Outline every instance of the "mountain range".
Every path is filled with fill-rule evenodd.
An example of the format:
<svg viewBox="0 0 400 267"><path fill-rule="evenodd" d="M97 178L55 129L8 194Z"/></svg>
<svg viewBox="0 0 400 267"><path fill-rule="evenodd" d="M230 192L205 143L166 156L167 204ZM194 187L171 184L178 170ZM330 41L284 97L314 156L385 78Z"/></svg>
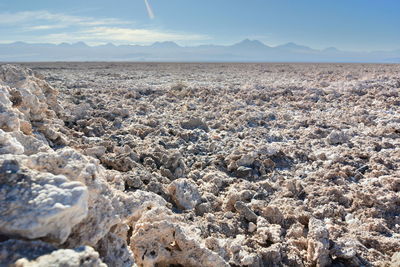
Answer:
<svg viewBox="0 0 400 267"><path fill-rule="evenodd" d="M269 46L260 41L246 39L238 43L231 45L210 45L188 46L184 47L170 41L164 42L157 42L147 46L141 45L115 45L111 43L95 46L90 46L82 42L75 43L47 44L17 42L6 44L0 44L0 62L56 61L128 61L151 62L360 62L383 63L400 63L400 50L364 52L341 51L336 48L332 47L320 50L297 44L292 42L274 47Z"/></svg>

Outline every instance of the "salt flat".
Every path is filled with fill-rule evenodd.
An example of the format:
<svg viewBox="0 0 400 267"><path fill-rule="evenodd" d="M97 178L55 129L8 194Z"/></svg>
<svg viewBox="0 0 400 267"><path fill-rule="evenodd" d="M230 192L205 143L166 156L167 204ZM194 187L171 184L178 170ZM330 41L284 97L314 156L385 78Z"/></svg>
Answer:
<svg viewBox="0 0 400 267"><path fill-rule="evenodd" d="M104 263L110 266L131 266L134 262L139 266L387 266L399 264L400 212L400 65L348 64L140 63L60 63L29 63L0 66L0 117L0 177L6 181L1 185L0 198L6 205L1 210L0 233L7 240L1 244L0 260L11 262L23 257L43 264L62 256L61 248L78 259L89 257L94 267ZM38 191L37 195L22 198L17 204L11 200L13 183L28 178ZM16 227L9 226L15 217L31 215ZM42 247L42 253L32 252L29 247ZM29 190L20 182L21 192ZM50 194L47 185L59 194Z"/></svg>

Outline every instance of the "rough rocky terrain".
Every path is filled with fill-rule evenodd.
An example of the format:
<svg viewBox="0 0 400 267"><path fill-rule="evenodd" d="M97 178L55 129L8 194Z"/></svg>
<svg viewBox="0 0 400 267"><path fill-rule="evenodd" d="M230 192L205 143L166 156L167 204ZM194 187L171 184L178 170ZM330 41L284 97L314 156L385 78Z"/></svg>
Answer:
<svg viewBox="0 0 400 267"><path fill-rule="evenodd" d="M227 64L31 63L0 66L0 266L197 266L400 266L400 65L320 64Z"/></svg>

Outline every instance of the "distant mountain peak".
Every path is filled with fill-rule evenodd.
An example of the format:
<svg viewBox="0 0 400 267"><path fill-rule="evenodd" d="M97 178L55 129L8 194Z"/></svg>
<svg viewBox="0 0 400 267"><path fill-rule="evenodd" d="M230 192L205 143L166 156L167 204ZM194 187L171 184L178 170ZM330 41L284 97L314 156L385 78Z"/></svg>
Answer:
<svg viewBox="0 0 400 267"><path fill-rule="evenodd" d="M23 45L27 45L29 44L21 41L15 41L17 42L13 42L12 45L20 46Z"/></svg>
<svg viewBox="0 0 400 267"><path fill-rule="evenodd" d="M71 46L71 44L66 42L61 42L63 43L58 44L58 46L63 47L67 47Z"/></svg>
<svg viewBox="0 0 400 267"><path fill-rule="evenodd" d="M309 47L305 46L296 44L297 43L292 42L288 42L288 43L281 45L277 46L276 48L284 49L295 50L313 50Z"/></svg>
<svg viewBox="0 0 400 267"><path fill-rule="evenodd" d="M266 45L261 42L262 41L256 40L252 40L247 38L238 43L236 44L254 44L261 45L265 46Z"/></svg>
<svg viewBox="0 0 400 267"><path fill-rule="evenodd" d="M110 42L105 44L99 45L99 47L101 47L114 48L118 47L116 45Z"/></svg>
<svg viewBox="0 0 400 267"><path fill-rule="evenodd" d="M77 47L90 47L84 42L81 41L73 44L72 45L72 46Z"/></svg>
<svg viewBox="0 0 400 267"><path fill-rule="evenodd" d="M234 44L233 47L242 48L266 48L267 46L265 44L258 40L251 40L247 38L238 43Z"/></svg>
<svg viewBox="0 0 400 267"><path fill-rule="evenodd" d="M180 48L180 46L174 42L172 41L165 41L163 42L156 42L151 45L151 47L160 48Z"/></svg>
<svg viewBox="0 0 400 267"><path fill-rule="evenodd" d="M283 45L287 46L299 46L295 43L293 42L289 42Z"/></svg>
<svg viewBox="0 0 400 267"><path fill-rule="evenodd" d="M337 48L333 47L329 47L323 50L325 52L340 52Z"/></svg>

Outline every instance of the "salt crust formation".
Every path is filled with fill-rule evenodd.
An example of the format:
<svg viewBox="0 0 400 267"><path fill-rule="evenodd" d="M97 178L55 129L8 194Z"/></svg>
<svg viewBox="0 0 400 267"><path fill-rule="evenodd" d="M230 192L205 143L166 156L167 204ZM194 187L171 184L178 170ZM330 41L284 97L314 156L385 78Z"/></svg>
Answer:
<svg viewBox="0 0 400 267"><path fill-rule="evenodd" d="M65 126L61 119L63 111L57 100L57 91L42 79L38 78L29 70L9 65L3 65L0 69L1 128L0 133L0 173L1 183L0 232L5 242L1 243L0 261L2 265L29 266L106 266L92 247L100 251L103 260L113 266L131 266L135 255L137 265L149 266L173 261L173 257L162 254L154 258L154 253L162 253L170 243L156 243L156 235L163 232L178 232L177 236L170 236L168 242L175 242L194 255L185 256L185 252L176 253L174 262L184 264L188 263L212 266L212 261L224 262L217 254L209 250L198 239L193 239L196 235L185 230L187 226L172 216L166 207L167 201L155 194L142 191L124 192L124 185L121 175L116 171L109 171L102 167L98 159L86 156L69 146L69 135L73 135ZM128 232L133 236L139 236L140 243L131 243L132 250L139 252L133 256L128 246ZM144 216L153 209L158 209L157 218L168 225L160 225L152 220L152 216ZM193 205L192 199L186 200L184 196L182 200L183 205ZM147 248L149 252L139 250L136 245ZM183 191L177 186L177 192ZM160 232L153 232L158 227ZM136 223L140 219L140 225Z"/></svg>
<svg viewBox="0 0 400 267"><path fill-rule="evenodd" d="M34 71L20 66L0 65L0 266L304 266L400 266L399 248L400 236L400 96L399 65L237 64L188 64L39 63L29 65Z"/></svg>

